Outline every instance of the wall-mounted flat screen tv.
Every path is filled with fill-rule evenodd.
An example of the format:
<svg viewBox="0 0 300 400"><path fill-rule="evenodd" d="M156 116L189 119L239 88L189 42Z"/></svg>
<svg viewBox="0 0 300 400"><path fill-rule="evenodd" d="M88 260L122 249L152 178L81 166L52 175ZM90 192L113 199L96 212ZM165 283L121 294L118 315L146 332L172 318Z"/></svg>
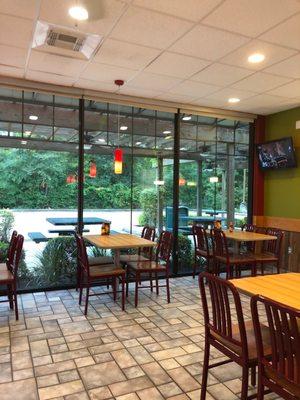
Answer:
<svg viewBox="0 0 300 400"><path fill-rule="evenodd" d="M259 144L257 146L258 157L260 166L263 170L270 169L274 169L291 168L297 166L294 147L292 137L284 138Z"/></svg>

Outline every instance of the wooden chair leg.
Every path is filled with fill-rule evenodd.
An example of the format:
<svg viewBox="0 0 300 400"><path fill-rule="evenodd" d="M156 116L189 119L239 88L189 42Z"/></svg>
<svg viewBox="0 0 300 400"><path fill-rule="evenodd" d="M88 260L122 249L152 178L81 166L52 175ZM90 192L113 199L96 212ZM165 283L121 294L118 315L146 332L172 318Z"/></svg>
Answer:
<svg viewBox="0 0 300 400"><path fill-rule="evenodd" d="M207 340L205 343L204 356L203 366L202 373L202 380L201 391L201 395L200 399L203 400L205 400L206 396L207 386L209 363L210 345Z"/></svg>
<svg viewBox="0 0 300 400"><path fill-rule="evenodd" d="M251 384L254 388L256 385L256 367L254 366L252 367L251 368Z"/></svg>
<svg viewBox="0 0 300 400"><path fill-rule="evenodd" d="M89 283L86 288L86 296L85 309L84 314L87 315L88 307L89 291L90 287L89 289Z"/></svg>
<svg viewBox="0 0 300 400"><path fill-rule="evenodd" d="M261 266L261 275L264 275L264 264L262 261Z"/></svg>
<svg viewBox="0 0 300 400"><path fill-rule="evenodd" d="M135 307L137 307L138 303L138 289L140 278L139 274L140 275L138 272L136 272L135 277Z"/></svg>
<svg viewBox="0 0 300 400"><path fill-rule="evenodd" d="M156 285L156 294L159 295L159 288L158 275L156 271L155 275Z"/></svg>
<svg viewBox="0 0 300 400"><path fill-rule="evenodd" d="M83 287L82 281L80 281L79 290L79 305L81 305L82 301Z"/></svg>
<svg viewBox="0 0 300 400"><path fill-rule="evenodd" d="M263 400L264 398L264 387L262 383L262 373L259 365L258 368L258 379L257 396L257 400Z"/></svg>
<svg viewBox="0 0 300 400"><path fill-rule="evenodd" d="M122 274L121 282L122 288L122 309L124 312L125 308L125 274Z"/></svg>
<svg viewBox="0 0 300 400"><path fill-rule="evenodd" d="M248 394L248 385L249 371L248 367L246 367L244 366L242 371L242 385L241 396L241 400L247 400Z"/></svg>
<svg viewBox="0 0 300 400"><path fill-rule="evenodd" d="M193 267L193 279L195 279L196 271L196 269L197 257L195 256Z"/></svg>
<svg viewBox="0 0 300 400"><path fill-rule="evenodd" d="M128 297L129 287L129 280L130 276L129 272L129 268L127 266L126 271L126 297Z"/></svg>
<svg viewBox="0 0 300 400"><path fill-rule="evenodd" d="M115 303L117 296L117 282L116 277L114 277L112 278L113 294L113 299Z"/></svg>
<svg viewBox="0 0 300 400"><path fill-rule="evenodd" d="M277 261L276 266L277 270L277 274L280 274L280 266L279 261Z"/></svg>
<svg viewBox="0 0 300 400"><path fill-rule="evenodd" d="M14 306L13 298L12 285L7 285L8 300L9 300L10 309L13 310Z"/></svg>
<svg viewBox="0 0 300 400"><path fill-rule="evenodd" d="M149 273L150 285L150 289L152 293L153 291L153 283L152 276L152 272Z"/></svg>
<svg viewBox="0 0 300 400"><path fill-rule="evenodd" d="M76 280L77 278L76 283L76 291L78 291L80 284L81 278L81 274L80 267L81 266L77 265L77 275Z"/></svg>
<svg viewBox="0 0 300 400"><path fill-rule="evenodd" d="M170 294L169 281L169 277L167 274L166 281L167 299L167 302L170 303Z"/></svg>
<svg viewBox="0 0 300 400"><path fill-rule="evenodd" d="M17 294L17 290L15 282L13 285L13 295L14 299L15 313L16 320L20 319L19 318L18 309Z"/></svg>

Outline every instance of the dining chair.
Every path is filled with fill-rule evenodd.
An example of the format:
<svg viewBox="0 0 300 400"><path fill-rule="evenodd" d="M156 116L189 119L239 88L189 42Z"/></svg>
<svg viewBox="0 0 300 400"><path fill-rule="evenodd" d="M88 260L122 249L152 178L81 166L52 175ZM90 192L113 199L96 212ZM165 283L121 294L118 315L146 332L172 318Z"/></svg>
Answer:
<svg viewBox="0 0 300 400"><path fill-rule="evenodd" d="M207 387L208 373L210 369L232 362L236 363L242 367L242 385L240 398L243 400L254 398L257 396L255 395L248 396L248 391L249 371L251 374L251 385L255 387L256 381L256 367L258 363L254 330L253 325L251 320L245 321L239 294L237 290L232 283L206 272L199 274L199 285L204 317L205 339L203 370L201 392L200 400L205 400ZM210 347L212 346L229 358L225 360L210 364ZM268 336L269 332L267 327L261 326L265 349L269 347Z"/></svg>
<svg viewBox="0 0 300 400"><path fill-rule="evenodd" d="M116 266L113 264L103 264L90 266L87 254L86 247L83 237L79 234L75 233L80 271L80 275L79 277L80 281L79 285L80 289L79 298L79 303L81 306L83 289L86 288L85 305L84 314L87 315L88 305L88 301L90 296L100 295L113 293L114 302L119 291L122 295L122 310L125 311L125 270L120 266ZM114 291L110 292L96 293L90 294L90 287L95 286L106 285L109 280ZM117 280L119 280L121 284L121 290L117 290Z"/></svg>
<svg viewBox="0 0 300 400"><path fill-rule="evenodd" d="M126 271L127 271L126 284L126 295L128 296L129 281L132 276L135 282L135 308L138 304L138 290L144 288L148 288L153 289L152 281L152 277L154 274L155 278L156 294L159 295L159 287L166 287L167 295L167 300L170 304L169 276L170 259L173 242L173 236L171 232L166 231L162 231L159 238L156 249L154 260L142 260L128 263ZM141 281L142 274L149 274L150 282L150 286L144 286L146 285L138 286ZM159 285L159 278L158 274L163 273L165 274L166 284L164 285Z"/></svg>
<svg viewBox="0 0 300 400"><path fill-rule="evenodd" d="M209 247L209 241L207 233L205 228L201 225L194 224L192 227L193 238L194 242L194 253L193 276L193 280L196 274L196 270L199 260L205 259L207 271L210 271L211 263L213 256L212 248Z"/></svg>
<svg viewBox="0 0 300 400"><path fill-rule="evenodd" d="M222 230L218 229L213 229L211 232L211 236L213 240L213 248L214 270L215 274L219 275L222 270L221 267L225 265L226 279L230 279L233 278L233 274L235 270L236 277L240 277L242 267L250 267L252 276L256 276L256 265L255 258L250 254L236 254L229 251L226 235Z"/></svg>
<svg viewBox="0 0 300 400"><path fill-rule="evenodd" d="M268 388L282 398L288 400L300 400L300 309L295 309L262 296L258 295L251 298L251 309L254 326L258 356L258 400L264 399L264 387ZM261 324L262 314L266 316L269 330L271 351L271 355L266 354ZM262 307L264 312L262 313Z"/></svg>
<svg viewBox="0 0 300 400"><path fill-rule="evenodd" d="M7 286L8 300L1 300L0 302L9 302L10 309L15 309L15 316L17 321L19 318L18 310L17 293L17 286L18 268L22 253L24 238L22 235L17 235L13 234L11 239L12 243L9 248L9 252L6 264L7 269L1 267L0 274L0 285L4 285Z"/></svg>
<svg viewBox="0 0 300 400"><path fill-rule="evenodd" d="M16 245L17 241L17 237L18 235L16 230L15 229L12 233L8 248L5 261L6 262L0 263L0 271L4 271L8 269L9 265L12 263Z"/></svg>
<svg viewBox="0 0 300 400"><path fill-rule="evenodd" d="M121 264L126 265L131 262L146 261L151 260L152 258L153 252L153 248L151 247L145 247L143 248L139 248L137 254L124 254L120 256L120 260ZM141 233L141 238L154 242L155 238L155 228L153 227L148 226L144 226Z"/></svg>
<svg viewBox="0 0 300 400"><path fill-rule="evenodd" d="M245 242L243 248L248 252L254 252L255 250L255 242ZM245 224L241 227L242 232L243 231L248 232L255 232L256 226L252 224L247 224L249 223Z"/></svg>
<svg viewBox="0 0 300 400"><path fill-rule="evenodd" d="M280 271L280 261L281 251L282 245L283 233L280 229L274 228L266 228L266 234L272 236L276 237L276 240L268 240L264 241L261 252L257 254L254 254L255 260L256 260L256 264L260 265L261 269L261 274L264 275L264 270L265 265L270 264L275 265L278 274Z"/></svg>

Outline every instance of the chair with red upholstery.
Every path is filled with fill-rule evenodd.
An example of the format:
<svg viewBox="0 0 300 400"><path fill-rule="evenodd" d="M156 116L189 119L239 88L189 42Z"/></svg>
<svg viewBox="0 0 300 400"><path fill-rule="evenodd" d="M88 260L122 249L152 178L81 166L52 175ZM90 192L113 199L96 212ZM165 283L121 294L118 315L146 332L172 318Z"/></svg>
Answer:
<svg viewBox="0 0 300 400"><path fill-rule="evenodd" d="M258 400L264 399L264 388L266 387L284 399L289 400L300 400L300 310L292 308L264 297L257 295L251 299L251 310L255 333L258 356ZM267 318L269 331L271 350L271 355L266 351L263 339L263 335L260 320L262 317L262 307Z"/></svg>

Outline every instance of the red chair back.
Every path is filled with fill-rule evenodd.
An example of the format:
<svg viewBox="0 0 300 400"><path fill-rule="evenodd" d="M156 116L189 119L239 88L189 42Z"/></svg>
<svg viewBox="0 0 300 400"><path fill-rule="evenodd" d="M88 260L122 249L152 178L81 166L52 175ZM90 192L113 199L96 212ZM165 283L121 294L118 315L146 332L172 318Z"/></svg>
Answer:
<svg viewBox="0 0 300 400"><path fill-rule="evenodd" d="M243 231L250 232L254 232L256 228L256 226L252 224L244 224L241 229Z"/></svg>
<svg viewBox="0 0 300 400"><path fill-rule="evenodd" d="M87 276L89 276L89 263L87 254L86 247L83 237L77 233L75 233L76 242L77 248L77 259L79 264L79 268L81 268L85 273L86 271Z"/></svg>
<svg viewBox="0 0 300 400"><path fill-rule="evenodd" d="M226 261L229 261L229 254L227 241L225 233L222 230L218 229L212 229L211 234L213 241L213 252L214 258L219 257L226 258Z"/></svg>
<svg viewBox="0 0 300 400"><path fill-rule="evenodd" d="M12 234L9 245L7 253L7 257L6 262L8 268L13 262L13 260L16 248L17 242L17 237L18 235L16 230L15 229L12 233Z"/></svg>
<svg viewBox="0 0 300 400"><path fill-rule="evenodd" d="M206 252L206 253L209 258L209 246L208 239L207 235L206 230L203 226L194 224L196 225L193 225L192 230L194 242L195 249L198 250Z"/></svg>
<svg viewBox="0 0 300 400"><path fill-rule="evenodd" d="M206 335L207 338L211 336L211 332L214 332L217 336L221 337L233 345L240 347L242 356L245 360L248 359L248 349L245 325L240 297L238 291L229 281L225 280L206 272L204 272L199 275L199 285L203 309ZM233 335L232 324L237 320L239 331L239 335L240 339L238 340ZM208 290L205 289L207 285ZM234 308L231 307L233 303ZM208 297L208 291L210 295Z"/></svg>
<svg viewBox="0 0 300 400"><path fill-rule="evenodd" d="M22 235L17 235L17 237L15 240L16 244L15 245L14 253L12 257L12 261L9 265L9 269L13 275L16 280L17 277L18 269L20 261L22 254L24 240L24 236Z"/></svg>
<svg viewBox="0 0 300 400"><path fill-rule="evenodd" d="M262 234L266 234L266 232L267 228L263 227L256 227L255 229L255 233Z"/></svg>
<svg viewBox="0 0 300 400"><path fill-rule="evenodd" d="M300 310L295 309L261 296L257 295L251 299L251 308L252 316L255 332L258 356L259 364L259 373L262 374L262 380L271 377L271 384L267 384L268 387L286 399L294 399L299 398L300 394L300 327L299 323L300 319ZM266 314L270 333L271 351L271 357L265 357L262 336L260 321L262 313L261 304ZM294 388L298 395L288 395L285 390L286 385L292 392ZM284 387L281 386L284 381Z"/></svg>
<svg viewBox="0 0 300 400"><path fill-rule="evenodd" d="M144 226L141 235L141 237L148 240L153 241L155 240L155 228L153 227L148 226ZM143 254L147 257L151 259L152 259L152 251L153 251L152 247L144 247L146 248L141 248L138 250L138 254Z"/></svg>
<svg viewBox="0 0 300 400"><path fill-rule="evenodd" d="M166 231L162 231L159 238L157 247L156 252L156 262L162 261L166 263L167 267L169 264L173 242L173 236L171 232Z"/></svg>
<svg viewBox="0 0 300 400"><path fill-rule="evenodd" d="M283 236L283 232L279 229L275 228L267 228L266 230L266 234L273 236L275 236L278 238L275 240L265 241L264 246L264 251L266 251L274 254L279 257L280 253Z"/></svg>

